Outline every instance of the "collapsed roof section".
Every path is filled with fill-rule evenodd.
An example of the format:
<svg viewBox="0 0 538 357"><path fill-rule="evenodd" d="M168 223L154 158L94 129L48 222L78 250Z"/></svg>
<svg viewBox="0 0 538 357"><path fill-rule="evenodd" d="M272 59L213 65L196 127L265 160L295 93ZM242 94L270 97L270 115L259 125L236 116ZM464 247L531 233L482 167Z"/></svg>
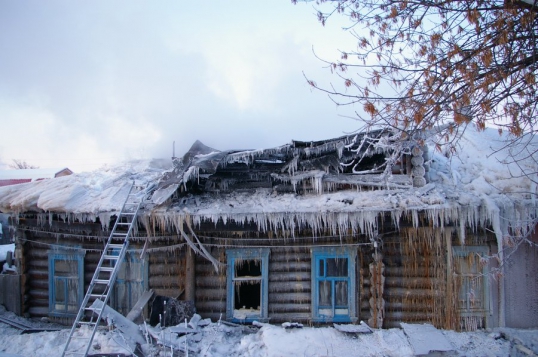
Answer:
<svg viewBox="0 0 538 357"><path fill-rule="evenodd" d="M152 198L154 205L161 205L173 197L181 197L188 194L225 193L257 189L269 189L276 193L294 193L299 194L314 193L319 194L347 189L364 187L389 189L394 188L406 188L426 185L423 151L413 142L402 142L385 130L377 130L328 140L307 142L293 141L289 144L274 148L258 150L236 150L220 151L207 147L199 141L195 142L191 148L183 158L174 160L174 169L163 176Z"/></svg>

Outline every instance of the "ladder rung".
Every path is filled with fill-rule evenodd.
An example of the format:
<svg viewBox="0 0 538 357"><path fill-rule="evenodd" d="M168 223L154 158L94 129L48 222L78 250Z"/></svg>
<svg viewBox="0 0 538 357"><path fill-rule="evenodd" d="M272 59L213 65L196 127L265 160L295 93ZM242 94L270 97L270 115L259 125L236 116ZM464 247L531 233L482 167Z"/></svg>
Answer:
<svg viewBox="0 0 538 357"><path fill-rule="evenodd" d="M110 280L106 279L94 279L94 281L93 279L94 283L101 284L109 284L110 282Z"/></svg>
<svg viewBox="0 0 538 357"><path fill-rule="evenodd" d="M105 259L114 260L118 260L119 256L117 255L108 255L107 254L103 255L104 260Z"/></svg>
<svg viewBox="0 0 538 357"><path fill-rule="evenodd" d="M115 224L117 225L128 226L132 225L132 222L125 222L127 223L123 222L119 222Z"/></svg>
<svg viewBox="0 0 538 357"><path fill-rule="evenodd" d="M105 296L102 294L89 294L90 297L98 298L102 298Z"/></svg>
<svg viewBox="0 0 538 357"><path fill-rule="evenodd" d="M93 312L95 311L99 311L102 309L98 308L95 308L90 306L88 307L84 307L84 310ZM81 321L81 323L88 324L95 323L93 322L85 322Z"/></svg>
<svg viewBox="0 0 538 357"><path fill-rule="evenodd" d="M105 272L112 272L114 269L114 267L100 267L99 270Z"/></svg>
<svg viewBox="0 0 538 357"><path fill-rule="evenodd" d="M116 248L120 249L124 247L124 244L110 244L109 243L108 248Z"/></svg>
<svg viewBox="0 0 538 357"><path fill-rule="evenodd" d="M114 237L125 237L128 235L125 233L119 233L115 232L111 235Z"/></svg>

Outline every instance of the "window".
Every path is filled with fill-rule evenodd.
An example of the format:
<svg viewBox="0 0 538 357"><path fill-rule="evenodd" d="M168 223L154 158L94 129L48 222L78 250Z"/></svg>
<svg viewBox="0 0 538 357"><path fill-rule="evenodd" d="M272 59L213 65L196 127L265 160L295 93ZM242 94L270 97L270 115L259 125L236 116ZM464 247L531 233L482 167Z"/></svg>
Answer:
<svg viewBox="0 0 538 357"><path fill-rule="evenodd" d="M251 249L231 249L227 250L227 319L237 322L250 322L254 320L263 320L268 318L268 277L269 249L265 248L253 248Z"/></svg>
<svg viewBox="0 0 538 357"><path fill-rule="evenodd" d="M453 247L453 261L457 293L458 298L457 305L462 321L462 328L466 330L473 330L477 328L485 327L486 319L489 308L488 296L486 292L488 291L487 264L481 264L481 256L487 255L489 251L488 247L468 246L463 247Z"/></svg>
<svg viewBox="0 0 538 357"><path fill-rule="evenodd" d="M49 268L49 314L53 316L73 316L77 314L84 295L84 251L80 250L65 250L57 249L48 252Z"/></svg>
<svg viewBox="0 0 538 357"><path fill-rule="evenodd" d="M129 313L145 290L147 289L148 264L146 259L141 259L139 253L132 251L127 251L126 254L115 281L113 293L111 297L111 306L117 311L125 316Z"/></svg>
<svg viewBox="0 0 538 357"><path fill-rule="evenodd" d="M312 313L313 321L319 321L352 322L356 321L355 267L356 249L340 247L331 248L321 247L312 249Z"/></svg>

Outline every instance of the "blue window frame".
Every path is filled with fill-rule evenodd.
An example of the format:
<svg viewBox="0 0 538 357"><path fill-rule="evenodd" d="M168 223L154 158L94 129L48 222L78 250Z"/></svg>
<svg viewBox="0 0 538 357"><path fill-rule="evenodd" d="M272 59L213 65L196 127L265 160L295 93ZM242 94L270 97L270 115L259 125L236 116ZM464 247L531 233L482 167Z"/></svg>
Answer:
<svg viewBox="0 0 538 357"><path fill-rule="evenodd" d="M356 275L355 271L356 261L356 248L344 247L318 247L312 249L312 320L316 322L354 322L357 320L356 311Z"/></svg>
<svg viewBox="0 0 538 357"><path fill-rule="evenodd" d="M147 289L148 273L148 266L147 259L142 259L137 251L127 251L118 273L111 298L111 306L117 311L121 313L125 316L129 313L145 290Z"/></svg>
<svg viewBox="0 0 538 357"><path fill-rule="evenodd" d="M48 251L49 269L49 314L53 316L65 317L76 316L84 295L84 256L85 252L82 250L62 250L62 248Z"/></svg>
<svg viewBox="0 0 538 357"><path fill-rule="evenodd" d="M226 315L227 319L236 322L251 322L255 320L267 320L268 316L268 280L269 248L251 248L249 249L230 249L226 251L227 257L227 304Z"/></svg>

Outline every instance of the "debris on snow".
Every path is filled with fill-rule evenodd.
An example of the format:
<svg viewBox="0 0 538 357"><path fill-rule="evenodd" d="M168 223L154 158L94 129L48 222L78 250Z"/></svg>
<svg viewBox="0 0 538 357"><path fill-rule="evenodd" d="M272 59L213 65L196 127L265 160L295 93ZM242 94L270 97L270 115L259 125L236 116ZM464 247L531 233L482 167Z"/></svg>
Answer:
<svg viewBox="0 0 538 357"><path fill-rule="evenodd" d="M282 323L282 327L286 329L298 328L302 328L304 327L303 324L295 322L284 322L286 323Z"/></svg>
<svg viewBox="0 0 538 357"><path fill-rule="evenodd" d="M115 327L127 336L134 342L139 344L143 344L146 342L144 338L138 325L137 325L112 308L110 306L106 305L102 314L103 321L108 321L109 325L113 325ZM104 304L101 300L97 299L93 302L90 308L96 310L102 309ZM94 313L98 313L95 310Z"/></svg>
<svg viewBox="0 0 538 357"><path fill-rule="evenodd" d="M415 324L399 323L407 336L410 343L414 351L415 355L426 355L432 352L444 352L453 351L454 348L442 333L431 324Z"/></svg>
<svg viewBox="0 0 538 357"><path fill-rule="evenodd" d="M338 324L334 323L333 325L335 329L341 332L353 334L369 334L373 333L373 331L367 324L360 320L360 324L356 325L350 324Z"/></svg>

